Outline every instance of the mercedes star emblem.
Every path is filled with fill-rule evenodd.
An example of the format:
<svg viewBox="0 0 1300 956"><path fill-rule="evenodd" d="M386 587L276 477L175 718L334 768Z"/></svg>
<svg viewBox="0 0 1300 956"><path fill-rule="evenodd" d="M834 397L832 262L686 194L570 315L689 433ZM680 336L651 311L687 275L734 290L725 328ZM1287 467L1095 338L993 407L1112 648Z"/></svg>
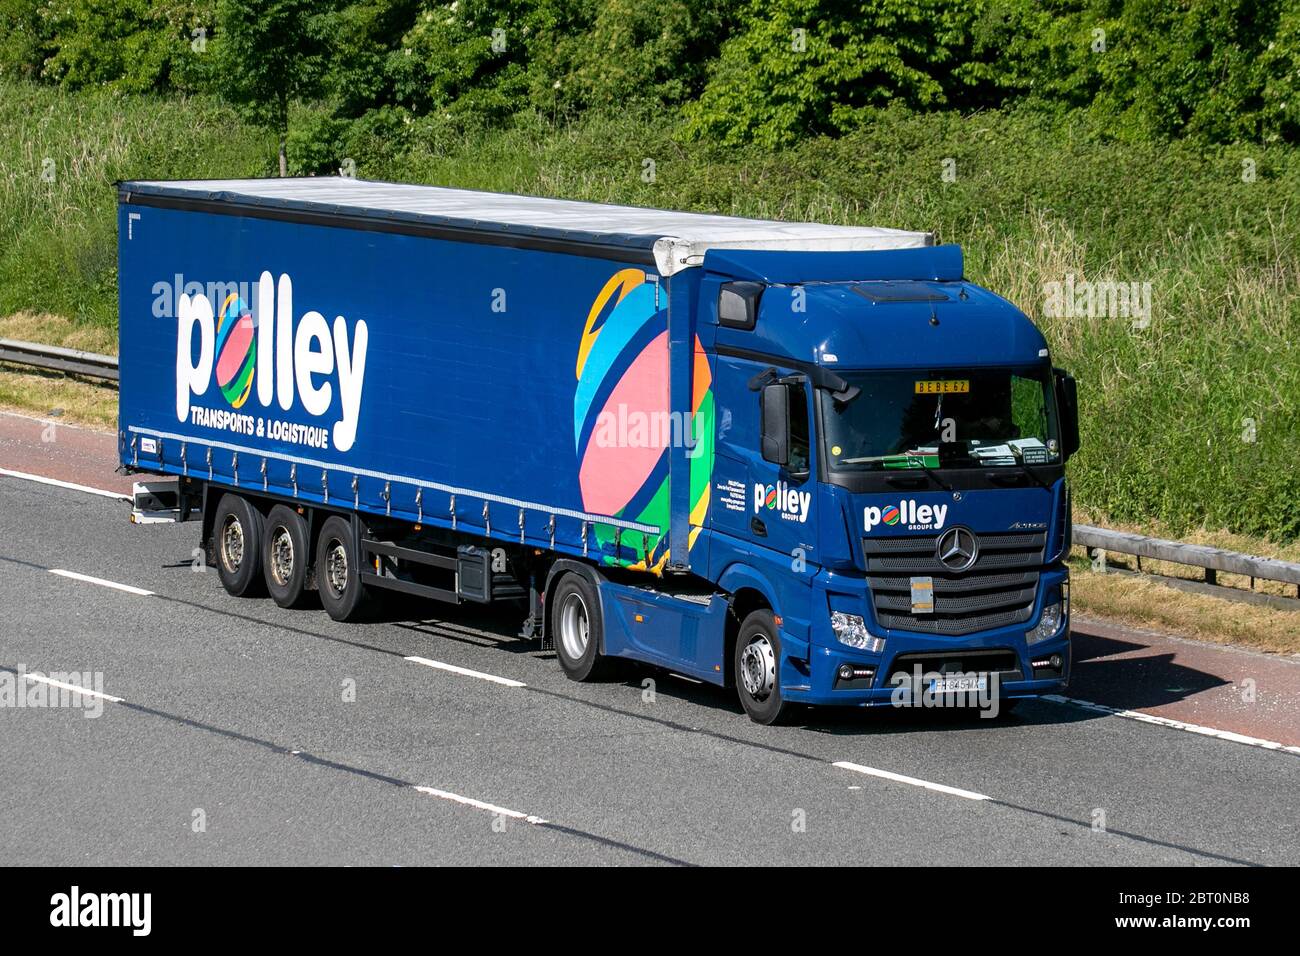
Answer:
<svg viewBox="0 0 1300 956"><path fill-rule="evenodd" d="M946 530L938 539L935 555L937 560L947 569L954 572L961 572L969 569L975 562L978 556L978 542L973 532L961 525Z"/></svg>

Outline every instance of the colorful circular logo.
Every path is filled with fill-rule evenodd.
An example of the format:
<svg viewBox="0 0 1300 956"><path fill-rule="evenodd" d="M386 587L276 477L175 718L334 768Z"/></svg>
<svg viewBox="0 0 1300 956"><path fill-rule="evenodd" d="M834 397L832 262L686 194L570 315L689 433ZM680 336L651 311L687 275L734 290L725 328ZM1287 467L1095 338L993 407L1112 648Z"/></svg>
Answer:
<svg viewBox="0 0 1300 956"><path fill-rule="evenodd" d="M575 367L574 434L582 506L586 511L655 526L659 532L617 532L613 526L595 523L597 546L614 550L601 560L659 574L668 562L669 489L667 452L677 433L696 442L689 454L689 518L688 551L702 531L707 517L713 463L714 417L711 370L701 340L695 336L691 412L677 424L663 429L654 424L675 422L668 395L669 357L666 311L659 302L657 287L640 268L619 269L608 278L590 306L579 341ZM685 563L689 555L673 556Z"/></svg>
<svg viewBox="0 0 1300 956"><path fill-rule="evenodd" d="M883 522L888 525L896 525L900 519L900 509L896 506L889 506L883 511L882 518Z"/></svg>
<svg viewBox="0 0 1300 956"><path fill-rule="evenodd" d="M226 297L219 313L215 346L217 383L223 395L233 408L239 409L247 400L251 391L257 355L254 320L246 305L238 295L232 293Z"/></svg>
<svg viewBox="0 0 1300 956"><path fill-rule="evenodd" d="M773 509L776 507L777 499L777 494L775 486L768 486L766 490L765 501L765 506L769 509Z"/></svg>

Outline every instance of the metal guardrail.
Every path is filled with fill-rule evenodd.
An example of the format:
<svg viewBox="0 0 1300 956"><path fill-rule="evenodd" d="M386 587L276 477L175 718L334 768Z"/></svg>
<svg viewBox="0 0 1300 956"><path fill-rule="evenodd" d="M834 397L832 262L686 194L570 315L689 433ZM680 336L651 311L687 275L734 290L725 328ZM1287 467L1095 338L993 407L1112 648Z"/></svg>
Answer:
<svg viewBox="0 0 1300 956"><path fill-rule="evenodd" d="M4 339L0 339L0 361L39 367L111 381L119 381L118 358L111 356L48 345Z"/></svg>
<svg viewBox="0 0 1300 956"><path fill-rule="evenodd" d="M1074 525L1073 543L1084 547L1095 560L1101 551L1101 570L1112 573L1142 575L1185 590L1292 610L1300 608L1300 564L1208 547L1085 525ZM1204 569L1204 580L1200 581L1159 574L1149 574L1142 571L1141 562L1144 558ZM1297 593L1295 598L1253 591L1256 579L1295 585ZM1137 571L1107 567L1103 556L1107 551L1136 557ZM1221 585L1216 577L1220 573L1240 575L1250 579L1251 590Z"/></svg>

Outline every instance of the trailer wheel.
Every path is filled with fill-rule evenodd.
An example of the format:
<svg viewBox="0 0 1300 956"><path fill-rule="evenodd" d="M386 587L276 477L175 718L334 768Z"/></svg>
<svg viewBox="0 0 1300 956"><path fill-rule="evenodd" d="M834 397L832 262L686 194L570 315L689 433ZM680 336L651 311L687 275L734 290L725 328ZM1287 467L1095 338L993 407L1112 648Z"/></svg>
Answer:
<svg viewBox="0 0 1300 956"><path fill-rule="evenodd" d="M229 594L239 597L257 595L263 585L261 570L261 552L264 522L260 513L244 497L226 492L219 500L214 518L212 534L218 572L222 585Z"/></svg>
<svg viewBox="0 0 1300 956"><path fill-rule="evenodd" d="M552 599L551 631L558 660L567 677L575 681L590 681L599 679L609 672L609 661L600 654L603 623L598 593L586 577L576 572L566 572L557 584Z"/></svg>
<svg viewBox="0 0 1300 956"><path fill-rule="evenodd" d="M735 644L734 659L734 671L738 695L743 708L752 720L760 724L769 725L779 723L789 708L781 697L779 674L781 649L778 629L772 611L761 609L750 613L743 622Z"/></svg>
<svg viewBox="0 0 1300 956"><path fill-rule="evenodd" d="M360 578L360 564L355 550L351 526L347 520L337 516L330 516L323 524L317 541L316 562L316 582L322 605L332 619L345 622L359 619L365 601L366 589Z"/></svg>
<svg viewBox="0 0 1300 956"><path fill-rule="evenodd" d="M263 539L262 559L263 573L268 593L280 607L291 608L301 604L306 588L309 547L308 529L303 517L286 505L276 504L266 518Z"/></svg>

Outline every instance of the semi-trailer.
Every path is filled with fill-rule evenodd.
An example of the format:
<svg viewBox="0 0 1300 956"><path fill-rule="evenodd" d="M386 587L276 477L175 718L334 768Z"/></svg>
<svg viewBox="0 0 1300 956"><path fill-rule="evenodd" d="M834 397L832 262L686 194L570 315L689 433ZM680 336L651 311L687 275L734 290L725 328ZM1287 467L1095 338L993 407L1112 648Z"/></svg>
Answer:
<svg viewBox="0 0 1300 956"><path fill-rule="evenodd" d="M614 657L640 661L736 690L746 712L759 723L775 723L795 704L940 704L975 692L1004 702L1060 690L1069 678L1069 498L1063 466L1079 444L1074 379L1053 365L1045 337L1015 305L965 279L961 251L922 232L760 220L341 178L119 183L120 455L124 470L173 476L140 483L133 519L197 521L204 555L232 596L266 594L286 608L317 600L333 619L351 622L388 591L447 601L518 605L524 638L544 641L572 680L597 679Z"/></svg>

